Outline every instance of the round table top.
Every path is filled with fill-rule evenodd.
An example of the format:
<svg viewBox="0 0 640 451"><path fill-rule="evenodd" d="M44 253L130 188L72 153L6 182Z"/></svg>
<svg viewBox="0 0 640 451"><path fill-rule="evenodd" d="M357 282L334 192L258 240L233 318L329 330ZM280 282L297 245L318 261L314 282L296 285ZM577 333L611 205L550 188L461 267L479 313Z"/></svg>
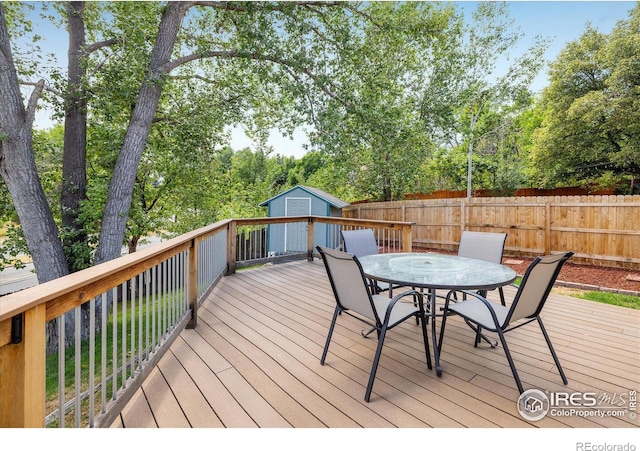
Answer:
<svg viewBox="0 0 640 451"><path fill-rule="evenodd" d="M358 257L366 277L399 285L436 289L447 289L470 290L493 289L513 282L517 275L514 270L506 266L481 260L443 254L427 253L387 253Z"/></svg>

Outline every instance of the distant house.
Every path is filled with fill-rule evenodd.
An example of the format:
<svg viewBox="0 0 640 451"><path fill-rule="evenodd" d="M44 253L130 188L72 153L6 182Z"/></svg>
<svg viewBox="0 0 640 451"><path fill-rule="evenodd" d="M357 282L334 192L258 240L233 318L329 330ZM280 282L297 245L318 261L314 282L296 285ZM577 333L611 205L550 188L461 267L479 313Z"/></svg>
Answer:
<svg viewBox="0 0 640 451"><path fill-rule="evenodd" d="M260 206L268 206L268 217L297 216L317 216L342 217L342 209L350 204L319 189L301 185L297 185L261 203ZM307 222L286 224L274 224L269 226L267 242L270 255L279 255L291 253L303 252L307 250ZM338 225L316 224L314 230L314 246L319 245L331 247L337 247L339 243L339 229Z"/></svg>

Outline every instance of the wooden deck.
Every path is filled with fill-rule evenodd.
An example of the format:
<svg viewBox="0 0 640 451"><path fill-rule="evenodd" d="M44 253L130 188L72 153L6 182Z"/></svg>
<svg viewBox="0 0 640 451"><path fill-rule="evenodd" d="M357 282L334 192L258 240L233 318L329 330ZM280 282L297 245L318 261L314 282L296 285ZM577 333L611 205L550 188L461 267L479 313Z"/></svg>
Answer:
<svg viewBox="0 0 640 451"><path fill-rule="evenodd" d="M292 262L242 271L223 279L200 307L197 329L184 330L112 427L139 428L463 428L634 428L640 425L627 410L623 417L547 416L536 423L522 419L515 404L519 395L502 349L482 346L474 350L472 331L457 317L449 318L442 354L443 377L426 368L420 327L409 321L388 333L370 403L363 400L376 343L375 337L361 338L362 324L346 315L339 317L325 367L319 363L335 303L322 262ZM606 305L553 294L546 305L543 318L570 383L564 387L535 322L506 336L525 388L537 388L543 391L591 392L628 397L629 391L640 388L640 311Z"/></svg>

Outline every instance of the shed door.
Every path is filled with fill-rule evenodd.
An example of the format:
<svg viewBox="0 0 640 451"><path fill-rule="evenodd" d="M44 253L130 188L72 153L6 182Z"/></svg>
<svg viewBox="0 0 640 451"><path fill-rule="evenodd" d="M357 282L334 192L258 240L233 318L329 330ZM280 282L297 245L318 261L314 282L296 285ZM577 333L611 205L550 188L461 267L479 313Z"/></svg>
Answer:
<svg viewBox="0 0 640 451"><path fill-rule="evenodd" d="M303 252L307 250L307 223L292 223L285 225L285 245L284 247L286 252ZM285 209L285 216L307 216L311 214L311 198L295 198L286 198Z"/></svg>

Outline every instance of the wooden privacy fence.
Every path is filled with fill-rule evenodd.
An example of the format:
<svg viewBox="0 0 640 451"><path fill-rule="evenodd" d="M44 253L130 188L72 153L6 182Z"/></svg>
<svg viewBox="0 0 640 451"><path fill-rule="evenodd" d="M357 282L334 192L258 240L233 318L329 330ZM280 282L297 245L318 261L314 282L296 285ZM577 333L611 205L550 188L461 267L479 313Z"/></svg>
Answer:
<svg viewBox="0 0 640 451"><path fill-rule="evenodd" d="M448 250L456 250L463 230L508 233L505 250L506 255L527 257L571 250L575 252L574 261L605 266L640 269L640 195L629 196L598 195L590 196L519 197L435 199L356 204L343 208L343 217L373 220L413 222L413 248L428 248Z"/></svg>

